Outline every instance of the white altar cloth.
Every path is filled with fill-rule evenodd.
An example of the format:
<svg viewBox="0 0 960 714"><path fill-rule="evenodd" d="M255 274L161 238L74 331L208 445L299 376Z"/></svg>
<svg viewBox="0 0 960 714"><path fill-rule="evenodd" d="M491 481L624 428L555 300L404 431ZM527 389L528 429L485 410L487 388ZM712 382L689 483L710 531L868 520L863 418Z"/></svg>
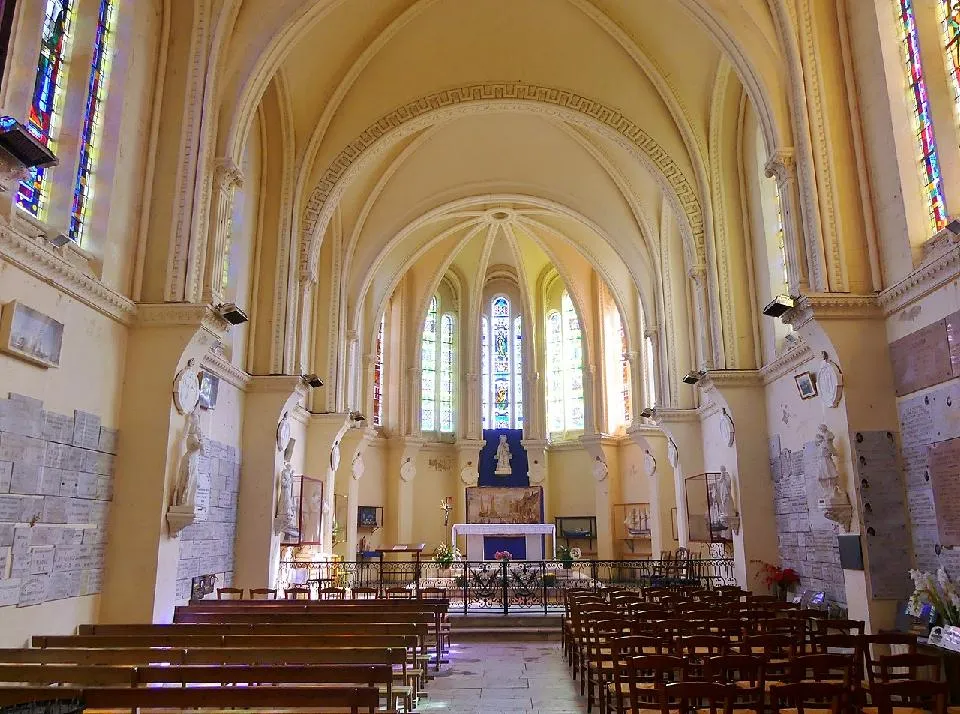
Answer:
<svg viewBox="0 0 960 714"><path fill-rule="evenodd" d="M456 543L457 535L464 535L467 540L467 549L466 556L467 560L484 560L483 537L487 535L508 536L526 536L526 560L540 560L544 558L543 546L541 536L547 535L551 536L552 558L556 560L556 549L555 524L485 524L462 523L452 525L452 542Z"/></svg>

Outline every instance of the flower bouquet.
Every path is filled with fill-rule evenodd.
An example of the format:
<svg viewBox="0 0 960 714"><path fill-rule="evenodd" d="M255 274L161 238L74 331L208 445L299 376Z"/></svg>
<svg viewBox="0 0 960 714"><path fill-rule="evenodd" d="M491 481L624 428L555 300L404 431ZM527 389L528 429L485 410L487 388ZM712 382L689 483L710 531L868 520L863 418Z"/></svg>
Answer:
<svg viewBox="0 0 960 714"><path fill-rule="evenodd" d="M512 559L512 555L509 551L503 550L505 551L497 551L494 555L495 560L500 561L504 561L508 562Z"/></svg>
<svg viewBox="0 0 960 714"><path fill-rule="evenodd" d="M907 613L915 617L925 616L925 609L932 608L936 614L941 627L931 632L931 644L938 644L946 649L960 650L960 590L942 567L935 574L911 569L910 574L914 584L914 591L908 602Z"/></svg>
<svg viewBox="0 0 960 714"><path fill-rule="evenodd" d="M556 550L558 560L560 561L562 569L570 569L574 561L580 559L582 553L580 548L571 548L566 545L559 545Z"/></svg>
<svg viewBox="0 0 960 714"><path fill-rule="evenodd" d="M787 592L790 587L800 583L800 576L793 568L784 568L768 563L760 562L760 574L762 575L764 582L768 588L776 588L777 593L781 600L785 600Z"/></svg>
<svg viewBox="0 0 960 714"><path fill-rule="evenodd" d="M436 548L434 552L433 559L434 563L440 568L449 568L454 561L458 561L462 559L462 555L456 545L449 545L445 543L440 543Z"/></svg>

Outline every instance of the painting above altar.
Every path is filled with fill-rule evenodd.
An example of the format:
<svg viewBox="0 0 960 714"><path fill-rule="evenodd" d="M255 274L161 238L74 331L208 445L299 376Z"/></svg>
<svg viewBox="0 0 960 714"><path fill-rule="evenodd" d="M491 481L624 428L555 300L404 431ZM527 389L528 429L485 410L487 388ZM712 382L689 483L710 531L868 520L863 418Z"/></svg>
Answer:
<svg viewBox="0 0 960 714"><path fill-rule="evenodd" d="M468 523L483 524L510 524L543 523L543 487L466 487L466 511Z"/></svg>

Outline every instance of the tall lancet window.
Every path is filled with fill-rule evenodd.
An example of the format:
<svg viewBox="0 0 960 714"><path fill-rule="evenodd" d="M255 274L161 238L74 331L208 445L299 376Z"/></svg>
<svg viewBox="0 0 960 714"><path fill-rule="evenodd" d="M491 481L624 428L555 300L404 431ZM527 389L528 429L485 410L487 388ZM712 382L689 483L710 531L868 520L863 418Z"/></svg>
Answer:
<svg viewBox="0 0 960 714"><path fill-rule="evenodd" d="M440 354L438 400L439 406L439 431L449 433L455 431L454 416L455 335L455 323L453 315L448 313L442 316L440 326Z"/></svg>
<svg viewBox="0 0 960 714"><path fill-rule="evenodd" d="M522 319L506 296L497 295L489 303L489 314L482 315L481 330L482 413L481 420L484 429L523 429L522 356Z"/></svg>
<svg viewBox="0 0 960 714"><path fill-rule="evenodd" d="M79 164L75 187L70 226L70 238L80 244L84 236L93 200L96 181L96 171L101 147L103 123L103 110L107 92L114 49L116 4L113 0L101 0L91 66L81 139Z"/></svg>
<svg viewBox="0 0 960 714"><path fill-rule="evenodd" d="M436 379L437 369L437 332L438 300L435 295L431 301L424 324L421 345L421 430L426 431L435 431L437 427Z"/></svg>
<svg viewBox="0 0 960 714"><path fill-rule="evenodd" d="M547 399L548 411L547 420L551 434L559 434L578 431L584 429L584 408L582 335L579 319L568 293L564 291L561 297L560 310L549 313L547 317L547 358L548 388Z"/></svg>
<svg viewBox="0 0 960 714"><path fill-rule="evenodd" d="M380 322L375 347L375 351L373 371L373 424L376 426L383 426L383 395L384 345L385 313Z"/></svg>
<svg viewBox="0 0 960 714"><path fill-rule="evenodd" d="M936 142L921 58L919 42L915 19L913 0L895 0L898 33L905 73L908 106L910 110L915 140L915 149L924 200L926 206L931 233L935 233L946 225L947 215Z"/></svg>
<svg viewBox="0 0 960 714"><path fill-rule="evenodd" d="M947 73L949 77L954 103L955 116L960 122L960 0L938 0L938 13L942 34Z"/></svg>
<svg viewBox="0 0 960 714"><path fill-rule="evenodd" d="M76 8L76 0L46 0L40 46L40 51L33 95L26 126L30 133L41 143L56 154L62 117ZM26 178L20 185L16 199L19 206L36 217L44 219L49 201L49 172L42 168L32 168Z"/></svg>

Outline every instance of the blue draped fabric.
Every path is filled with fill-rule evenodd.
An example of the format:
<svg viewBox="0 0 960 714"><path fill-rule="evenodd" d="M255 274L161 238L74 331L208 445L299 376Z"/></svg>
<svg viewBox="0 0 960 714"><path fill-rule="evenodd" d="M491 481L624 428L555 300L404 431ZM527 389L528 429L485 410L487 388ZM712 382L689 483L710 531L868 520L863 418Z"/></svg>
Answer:
<svg viewBox="0 0 960 714"><path fill-rule="evenodd" d="M511 555L513 560L526 560L526 540L525 536L484 536L484 558L487 560L493 560L496 552L501 551L508 551Z"/></svg>

